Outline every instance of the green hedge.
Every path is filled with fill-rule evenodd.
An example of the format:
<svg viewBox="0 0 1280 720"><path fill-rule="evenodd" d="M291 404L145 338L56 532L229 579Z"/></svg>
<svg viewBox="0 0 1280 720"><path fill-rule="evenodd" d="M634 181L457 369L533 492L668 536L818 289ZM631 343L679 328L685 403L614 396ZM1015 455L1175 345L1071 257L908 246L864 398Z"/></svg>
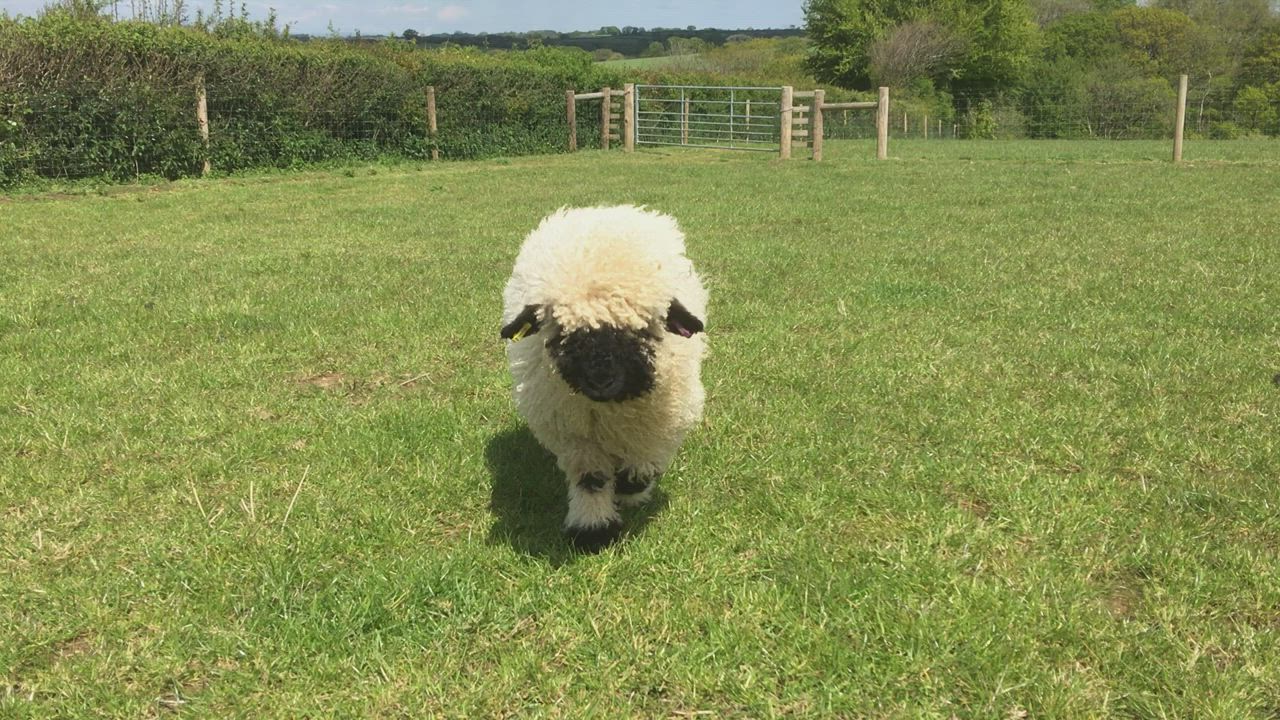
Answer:
<svg viewBox="0 0 1280 720"><path fill-rule="evenodd" d="M585 53L547 49L494 55L462 50L424 51L391 41L357 45L336 41L295 42L261 37L220 38L199 29L163 27L133 22L86 21L52 14L41 19L0 20L0 187L43 177L130 179L148 175L176 178L198 174L206 156L195 119L197 78L202 78L207 91L211 139L207 155L217 173L257 167L290 167L331 159L391 156L421 158L430 154L425 107L425 87L436 86L440 130L436 141L442 157L454 159L564 151L564 90L594 88L620 79L594 65ZM591 140L592 126L583 123L584 143Z"/></svg>

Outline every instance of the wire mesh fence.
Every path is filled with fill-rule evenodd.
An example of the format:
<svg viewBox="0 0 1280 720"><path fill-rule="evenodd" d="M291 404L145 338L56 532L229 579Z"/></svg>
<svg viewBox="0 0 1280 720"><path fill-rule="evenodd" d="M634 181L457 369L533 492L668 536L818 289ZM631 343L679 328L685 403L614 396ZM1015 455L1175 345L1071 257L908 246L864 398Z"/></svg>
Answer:
<svg viewBox="0 0 1280 720"><path fill-rule="evenodd" d="M1157 87L1157 92L1138 93L1130 87L1095 85L1087 96L1068 102L1030 93L1019 96L956 96L944 105L897 98L891 101L889 117L889 138L952 140L981 139L1156 140L1172 138L1176 114L1176 92ZM1280 136L1280 98L1249 98L1242 103L1240 95L1219 90L1198 92L1193 86L1188 93L1184 134L1193 139L1234 139L1242 137ZM824 139L873 139L876 133L874 113L854 110L826 111Z"/></svg>
<svg viewBox="0 0 1280 720"><path fill-rule="evenodd" d="M62 89L53 94L25 93L18 99L8 99L0 92L0 186L34 178L127 180L150 175L174 178L201 175L206 159L215 173L267 167L290 168L327 161L432 158L451 160L566 152L568 131L562 97L522 94L517 98L504 98L500 92L478 100L474 94L437 92L437 131L430 132L425 92L399 93L370 99L357 108L343 107L341 98L328 99L305 94L223 92L215 80L205 86L208 138L205 143L197 115L197 82L184 87L161 89L134 83L131 87ZM580 147L600 147L601 132L599 112L580 114L577 120Z"/></svg>

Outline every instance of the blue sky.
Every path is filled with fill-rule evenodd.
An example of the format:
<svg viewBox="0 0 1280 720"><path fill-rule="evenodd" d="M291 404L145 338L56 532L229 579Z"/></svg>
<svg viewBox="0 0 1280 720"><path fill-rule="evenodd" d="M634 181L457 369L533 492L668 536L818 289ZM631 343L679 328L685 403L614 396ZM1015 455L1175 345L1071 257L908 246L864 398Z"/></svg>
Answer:
<svg viewBox="0 0 1280 720"><path fill-rule="evenodd" d="M295 32L324 34L330 21L344 35L358 30L367 35L396 33L412 28L424 34L439 32L490 32L536 30L588 30L603 26L682 27L688 26L734 28L786 27L803 23L802 0L713 0L705 2L676 2L668 0L614 0L610 2L592 2L581 0L429 0L321 0L315 3L298 0L248 1L251 16L264 18L268 7L275 7L282 22L290 23ZM45 4L45 0L0 0L0 8L12 14L33 15ZM188 6L210 8L213 0L188 0ZM121 15L129 14L130 0L117 2Z"/></svg>

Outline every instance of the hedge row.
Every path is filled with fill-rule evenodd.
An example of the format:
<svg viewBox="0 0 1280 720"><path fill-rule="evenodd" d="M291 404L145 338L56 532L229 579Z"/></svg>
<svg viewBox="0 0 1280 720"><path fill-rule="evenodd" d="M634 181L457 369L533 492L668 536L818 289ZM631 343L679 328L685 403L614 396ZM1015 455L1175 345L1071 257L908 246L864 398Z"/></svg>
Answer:
<svg viewBox="0 0 1280 720"><path fill-rule="evenodd" d="M391 42L357 46L335 41L292 42L260 37L220 38L197 29L52 16L36 19L0 20L0 187L41 177L130 179L149 174L175 178L198 174L207 156L216 172L255 167L289 167L328 159L384 156L427 157L432 147L426 128L425 87L437 87L439 131L436 141L443 157L455 159L563 151L563 102L565 88L594 88L619 80L591 63L588 55L548 49L498 55L461 50L423 51ZM206 153L194 116L198 78L202 78L208 99L210 143Z"/></svg>

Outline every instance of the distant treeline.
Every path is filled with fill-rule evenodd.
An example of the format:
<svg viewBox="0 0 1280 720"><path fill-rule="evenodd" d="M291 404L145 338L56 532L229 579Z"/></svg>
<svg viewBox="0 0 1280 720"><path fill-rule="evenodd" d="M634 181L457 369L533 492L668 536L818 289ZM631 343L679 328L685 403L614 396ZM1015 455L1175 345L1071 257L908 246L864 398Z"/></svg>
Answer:
<svg viewBox="0 0 1280 720"><path fill-rule="evenodd" d="M802 37L805 30L798 28L772 29L698 29L658 28L648 29L628 27L620 28L607 27L596 31L559 33L554 31L539 31L516 33L483 33L479 34L459 33L420 35L409 29L403 36L414 41L421 47L437 47L449 44L465 47L477 47L495 49L523 49L536 45L578 48L590 52L607 50L631 57L641 56L649 52L654 42L665 46L672 37L695 38L713 45L723 45L733 39L788 37Z"/></svg>

